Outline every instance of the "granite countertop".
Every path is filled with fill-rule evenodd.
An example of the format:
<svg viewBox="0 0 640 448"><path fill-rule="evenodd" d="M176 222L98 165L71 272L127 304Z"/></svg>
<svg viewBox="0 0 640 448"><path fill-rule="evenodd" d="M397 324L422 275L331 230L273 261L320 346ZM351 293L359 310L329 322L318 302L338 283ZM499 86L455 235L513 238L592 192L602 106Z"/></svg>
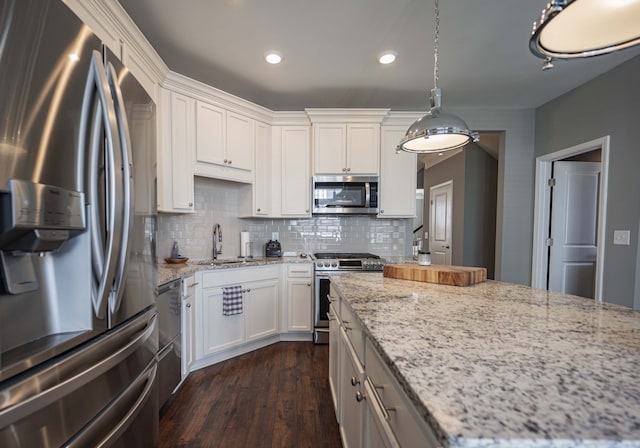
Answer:
<svg viewBox="0 0 640 448"><path fill-rule="evenodd" d="M158 261L158 285L159 285L194 274L199 271L237 268L277 264L288 263L312 263L311 258L303 258L298 256L296 257L256 257L241 263L235 262L239 259L228 259L235 263L223 264L225 259L219 259L217 264L198 264L199 260L182 264L169 264L162 261Z"/></svg>
<svg viewBox="0 0 640 448"><path fill-rule="evenodd" d="M333 274L331 281L362 322L368 335L420 413L446 447L640 447L640 312L614 305L598 303L588 299L516 285L492 281L468 287L457 287L385 278L381 273Z"/></svg>

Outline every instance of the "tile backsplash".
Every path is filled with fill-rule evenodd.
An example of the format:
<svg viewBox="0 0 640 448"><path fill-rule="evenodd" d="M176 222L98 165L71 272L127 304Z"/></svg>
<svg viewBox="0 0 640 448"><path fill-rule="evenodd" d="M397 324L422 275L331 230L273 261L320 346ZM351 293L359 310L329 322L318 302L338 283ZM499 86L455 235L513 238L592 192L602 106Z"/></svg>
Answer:
<svg viewBox="0 0 640 448"><path fill-rule="evenodd" d="M236 258L240 253L240 231L249 231L255 255L264 255L264 243L270 240L273 232L278 232L283 251L312 253L319 251L331 252L336 251L370 252L383 257L411 255L413 219L379 219L374 216L328 216L294 219L238 218L239 184L219 180L195 177L195 214L158 214L157 253L160 259L169 256L174 240L178 243L181 255L194 259L212 258L212 231L214 223L221 224L223 238L221 258Z"/></svg>

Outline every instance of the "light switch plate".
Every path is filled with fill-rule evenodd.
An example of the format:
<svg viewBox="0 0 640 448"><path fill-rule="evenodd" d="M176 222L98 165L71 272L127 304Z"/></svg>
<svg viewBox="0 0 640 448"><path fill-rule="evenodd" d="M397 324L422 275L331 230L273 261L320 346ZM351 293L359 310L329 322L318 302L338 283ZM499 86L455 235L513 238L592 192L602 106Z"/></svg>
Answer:
<svg viewBox="0 0 640 448"><path fill-rule="evenodd" d="M276 241L279 239L279 232L272 232L271 240Z"/></svg>
<svg viewBox="0 0 640 448"><path fill-rule="evenodd" d="M630 245L630 231L628 230L615 230L614 233L613 244L616 245Z"/></svg>

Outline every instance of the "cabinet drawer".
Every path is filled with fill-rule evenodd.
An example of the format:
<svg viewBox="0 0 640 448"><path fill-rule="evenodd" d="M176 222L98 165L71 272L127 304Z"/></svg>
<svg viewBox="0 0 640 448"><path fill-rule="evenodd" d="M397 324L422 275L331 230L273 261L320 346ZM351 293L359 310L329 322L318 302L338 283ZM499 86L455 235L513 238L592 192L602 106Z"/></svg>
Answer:
<svg viewBox="0 0 640 448"><path fill-rule="evenodd" d="M437 437L422 419L411 402L398 383L370 341L366 339L366 375L378 396L380 405L388 414L388 422L400 446L405 447L416 446L427 447L438 447Z"/></svg>
<svg viewBox="0 0 640 448"><path fill-rule="evenodd" d="M365 364L365 342L364 331L361 323L349 306L343 299L340 304L340 314L342 325L353 348L360 362L364 366Z"/></svg>
<svg viewBox="0 0 640 448"><path fill-rule="evenodd" d="M301 277L310 278L312 275L313 269L311 264L297 263L287 265L287 277Z"/></svg>
<svg viewBox="0 0 640 448"><path fill-rule="evenodd" d="M252 267L247 267L229 268L206 271L202 273L202 288L220 287L226 285L241 285L249 281L255 281L279 278L280 266L254 266Z"/></svg>

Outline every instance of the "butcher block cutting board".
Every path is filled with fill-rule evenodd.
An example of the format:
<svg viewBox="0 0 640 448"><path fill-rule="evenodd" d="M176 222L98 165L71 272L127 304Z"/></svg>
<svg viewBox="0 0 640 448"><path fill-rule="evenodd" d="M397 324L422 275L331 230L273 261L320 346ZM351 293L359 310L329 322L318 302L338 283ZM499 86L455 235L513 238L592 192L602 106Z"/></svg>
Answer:
<svg viewBox="0 0 640 448"><path fill-rule="evenodd" d="M456 286L467 286L486 281L486 268L478 267L468 267L448 265L428 265L426 266L410 263L404 264L391 264L385 265L383 273L384 277L433 283Z"/></svg>

